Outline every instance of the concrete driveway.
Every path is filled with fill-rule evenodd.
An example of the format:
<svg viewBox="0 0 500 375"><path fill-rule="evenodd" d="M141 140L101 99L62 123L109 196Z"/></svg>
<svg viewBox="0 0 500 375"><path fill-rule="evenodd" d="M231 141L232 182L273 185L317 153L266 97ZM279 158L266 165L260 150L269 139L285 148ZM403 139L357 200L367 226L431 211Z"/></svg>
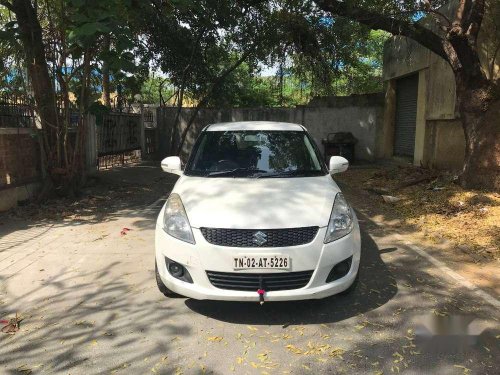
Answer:
<svg viewBox="0 0 500 375"><path fill-rule="evenodd" d="M198 301L184 298L166 299L157 289L154 279L154 220L174 180L155 166L142 165L100 173L100 180L81 203L68 203L63 212L45 210L0 216L0 318L12 317L17 311L23 319L20 331L13 335L0 334L0 374L99 374L108 373L141 374L153 373L166 374L274 374L365 373L369 374L428 373L451 374L498 374L500 352L499 305L496 297L471 288L467 283L405 243L404 238L386 230L365 217L361 217L363 243L361 283L352 295L305 302L256 304ZM124 227L131 229L124 236L120 233Z"/></svg>

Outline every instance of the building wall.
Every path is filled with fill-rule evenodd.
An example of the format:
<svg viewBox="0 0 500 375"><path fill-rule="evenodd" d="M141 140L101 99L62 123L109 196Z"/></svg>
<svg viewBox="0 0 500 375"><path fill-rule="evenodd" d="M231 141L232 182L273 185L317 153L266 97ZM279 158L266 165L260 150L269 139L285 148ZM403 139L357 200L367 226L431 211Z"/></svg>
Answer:
<svg viewBox="0 0 500 375"><path fill-rule="evenodd" d="M419 82L418 109L414 163L418 165L422 164L438 168L457 169L462 167L465 144L465 140L456 107L455 82L453 73L447 62L427 49L410 39L398 36L390 39L386 44L384 50L384 62L383 77L386 89L385 96L384 131L385 141L382 141L381 151L381 157L392 157L392 152L394 121L395 81L410 74L419 73ZM500 16L500 2L493 0L487 0L485 16L478 39L481 62L488 77L500 78L500 53L493 59L500 37L500 26L495 24ZM458 1L453 0L439 10L449 18L453 17ZM425 26L435 31L438 27L431 16L421 21Z"/></svg>
<svg viewBox="0 0 500 375"><path fill-rule="evenodd" d="M455 80L452 70L444 60L432 53L428 70L429 72L427 82L427 101L426 120L434 120L453 119L458 118L455 108L456 101L455 88Z"/></svg>
<svg viewBox="0 0 500 375"><path fill-rule="evenodd" d="M388 40L384 48L383 80L385 81L404 76L429 67L439 61L437 68L441 74L446 71L447 77L453 77L451 69L441 58L416 42L408 38L400 36L394 36ZM481 63L489 78L500 78L500 57L497 52L498 42L500 35L500 25L497 25L500 14L500 2L497 0L486 0L485 15L478 38L478 43ZM449 18L453 18L458 4L458 0L451 0L447 4L440 8L440 12ZM440 34L440 32L432 15L420 20L420 24ZM435 77L442 78L447 81L446 77Z"/></svg>
<svg viewBox="0 0 500 375"><path fill-rule="evenodd" d="M37 141L30 129L0 128L0 211L6 210L16 205L18 201L22 201L32 197L36 190L39 176L39 151Z"/></svg>
<svg viewBox="0 0 500 375"><path fill-rule="evenodd" d="M426 134L425 151L426 157L423 164L431 168L454 170L457 171L462 169L465 150L464 146L465 140L463 129L459 120L432 120L427 122L426 127Z"/></svg>
<svg viewBox="0 0 500 375"><path fill-rule="evenodd" d="M380 129L383 121L383 96L379 94L372 94L348 97L330 98L313 102L308 106L292 108L243 108L221 109L207 109L201 110L187 136L182 153L183 158L187 157L199 133L206 125L219 122L260 120L288 122L301 124L306 127L322 151L323 147L321 141L327 137L328 133L345 131L351 132L358 140L355 149L357 159L370 161L374 160L378 152L379 143L376 137L381 133ZM176 112L176 108L161 108L158 117L158 129L160 137L159 148L159 156L164 157L172 153L169 149L169 140ZM184 108L181 113L180 120L181 129L184 130L194 109Z"/></svg>

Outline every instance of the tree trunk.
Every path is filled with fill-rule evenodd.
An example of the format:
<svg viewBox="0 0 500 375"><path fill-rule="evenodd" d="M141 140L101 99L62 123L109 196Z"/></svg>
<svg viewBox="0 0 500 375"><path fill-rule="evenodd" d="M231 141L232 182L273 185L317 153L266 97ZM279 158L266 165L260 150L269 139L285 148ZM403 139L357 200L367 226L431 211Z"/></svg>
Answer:
<svg viewBox="0 0 500 375"><path fill-rule="evenodd" d="M103 93L102 91L104 105L109 108L111 107L110 88L110 73L109 64L105 59L102 64L102 87ZM104 39L104 45L103 47L105 52L109 52L110 48L110 36L105 34Z"/></svg>
<svg viewBox="0 0 500 375"><path fill-rule="evenodd" d="M58 117L56 105L55 93L49 73L42 36L42 30L35 9L32 5L30 0L14 0L12 4L12 8L15 14L19 27L20 36L26 58L28 74L31 81L37 111L41 121L42 130L45 134L47 140L49 144L53 144L57 142L58 122ZM53 163L51 153L55 148L49 147L45 149L49 155L47 167L50 169Z"/></svg>
<svg viewBox="0 0 500 375"><path fill-rule="evenodd" d="M500 97L494 91L494 85L489 82L477 88L461 88L458 79L457 88L458 106L466 141L465 157L463 171L459 181L464 188L500 190Z"/></svg>
<svg viewBox="0 0 500 375"><path fill-rule="evenodd" d="M47 169L42 174L45 178L40 200L54 191L65 195L74 193L75 182L80 181L82 168L74 169L77 151L73 153L71 160L62 156L62 149L66 153L66 145L64 145L64 122L59 113L56 100L56 94L49 71L44 43L42 36L42 29L37 14L36 2L29 0L13 0L9 7L15 14L19 28L19 35L26 60L27 68L35 101L35 109L41 123L40 142L42 153L42 168ZM78 140L75 148L77 150L78 146Z"/></svg>
<svg viewBox="0 0 500 375"><path fill-rule="evenodd" d="M79 111L79 122L75 140L75 147L73 151L72 164L71 170L68 173L68 180L67 184L69 188L68 192L71 194L75 193L79 190L81 182L85 179L85 144L87 120L85 114L88 108L89 102L89 86L91 71L91 53L89 47L84 51L83 66L83 72L81 80L81 89Z"/></svg>
<svg viewBox="0 0 500 375"><path fill-rule="evenodd" d="M54 190L53 177L53 171L60 169L57 153L60 129L55 93L49 73L48 65L46 60L45 47L43 43L41 26L37 17L37 13L30 0L12 0L11 9L15 14L19 27L19 34L25 56L28 74L33 92L35 103L35 110L40 122L41 129L38 133L41 154L42 182L42 188L37 199L42 200L51 195Z"/></svg>
<svg viewBox="0 0 500 375"><path fill-rule="evenodd" d="M170 141L170 147L169 152L172 153L175 148L175 147L177 140L177 136L179 125L180 116L182 111L183 103L184 91L184 87L185 83L183 79L181 83L181 86L178 91L177 102L177 109L176 114L172 127L172 131Z"/></svg>

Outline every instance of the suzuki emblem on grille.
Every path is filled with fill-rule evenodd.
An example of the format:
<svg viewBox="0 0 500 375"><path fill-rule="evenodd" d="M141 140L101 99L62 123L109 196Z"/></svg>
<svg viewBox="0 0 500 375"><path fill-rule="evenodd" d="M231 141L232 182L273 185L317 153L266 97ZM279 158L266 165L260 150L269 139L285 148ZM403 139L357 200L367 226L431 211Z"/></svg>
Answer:
<svg viewBox="0 0 500 375"><path fill-rule="evenodd" d="M253 234L253 239L252 241L259 246L260 246L267 242L267 235L261 231L259 231Z"/></svg>

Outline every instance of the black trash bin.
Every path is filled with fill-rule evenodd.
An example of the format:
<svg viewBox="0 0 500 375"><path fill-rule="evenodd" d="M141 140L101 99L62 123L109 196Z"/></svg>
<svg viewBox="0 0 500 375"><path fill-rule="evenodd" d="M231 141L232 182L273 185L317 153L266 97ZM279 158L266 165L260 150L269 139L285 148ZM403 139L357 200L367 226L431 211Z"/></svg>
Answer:
<svg viewBox="0 0 500 375"><path fill-rule="evenodd" d="M341 156L347 159L350 163L354 162L355 158L355 144L357 143L357 139L353 136L351 132L337 132L333 133L328 133L327 138L322 140L324 147L325 162L328 164L331 156Z"/></svg>

